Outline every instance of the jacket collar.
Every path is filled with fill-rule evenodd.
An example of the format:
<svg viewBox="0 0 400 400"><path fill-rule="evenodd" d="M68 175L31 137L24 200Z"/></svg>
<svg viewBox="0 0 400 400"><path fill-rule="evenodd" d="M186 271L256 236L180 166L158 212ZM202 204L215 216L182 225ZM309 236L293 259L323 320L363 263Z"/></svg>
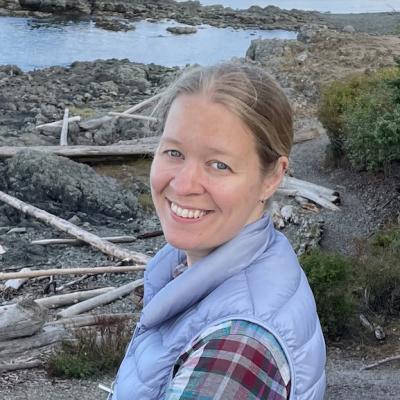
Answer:
<svg viewBox="0 0 400 400"><path fill-rule="evenodd" d="M154 258L145 274L145 285L150 289L151 293L148 297L142 313L141 324L145 329L150 329L186 310L198 302L229 278L241 272L263 254L274 239L274 229L271 219L266 215L255 222L244 227L234 238L217 248L208 255L194 264L186 271L173 280L171 269L186 258L184 252L168 245L165 250L165 254Z"/></svg>

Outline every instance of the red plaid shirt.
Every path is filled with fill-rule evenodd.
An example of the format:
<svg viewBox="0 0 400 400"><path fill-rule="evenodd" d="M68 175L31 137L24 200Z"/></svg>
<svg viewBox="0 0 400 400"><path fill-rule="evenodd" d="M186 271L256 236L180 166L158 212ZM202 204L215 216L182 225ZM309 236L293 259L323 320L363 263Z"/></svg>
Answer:
<svg viewBox="0 0 400 400"><path fill-rule="evenodd" d="M273 335L258 325L247 321L235 320L220 324L209 329L196 339L175 364L173 379L167 391L166 400L214 400L218 399L229 400L254 400L258 399L273 400L283 400L289 398L290 388L290 373L288 364L283 351Z"/></svg>

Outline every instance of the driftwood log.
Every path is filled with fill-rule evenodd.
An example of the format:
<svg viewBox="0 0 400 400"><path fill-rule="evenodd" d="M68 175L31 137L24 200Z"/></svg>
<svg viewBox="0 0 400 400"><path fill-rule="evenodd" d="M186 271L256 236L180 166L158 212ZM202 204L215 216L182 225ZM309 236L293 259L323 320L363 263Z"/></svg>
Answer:
<svg viewBox="0 0 400 400"><path fill-rule="evenodd" d="M17 370L35 368L42 366L43 362L39 359L35 359L32 357L27 358L29 359L19 359L11 361L1 362L0 360L0 373L4 372L8 372Z"/></svg>
<svg viewBox="0 0 400 400"><path fill-rule="evenodd" d="M59 238L57 239L46 239L31 241L31 244L40 245L55 245L59 244L78 245L86 244L82 241L77 239L63 239ZM117 236L113 237L101 237L102 240L104 240L108 241L112 243L129 243L134 242L138 239L134 236Z"/></svg>
<svg viewBox="0 0 400 400"><path fill-rule="evenodd" d="M163 94L163 92L161 92L135 105L124 111L123 110L123 114L129 114L137 111L147 106L160 98Z"/></svg>
<svg viewBox="0 0 400 400"><path fill-rule="evenodd" d="M68 139L67 141L68 133L68 129L69 119L68 121L69 114L69 110L67 107L64 112L64 116L62 126L60 138L60 145L63 146L67 146L68 144Z"/></svg>
<svg viewBox="0 0 400 400"><path fill-rule="evenodd" d="M146 266L138 265L136 266L113 266L99 267L87 268L83 267L81 268L59 269L52 269L31 271L21 272L12 272L0 273L0 280L24 278L34 278L61 275L70 275L89 274L93 275L107 273L123 273L143 270Z"/></svg>
<svg viewBox="0 0 400 400"><path fill-rule="evenodd" d="M398 355L391 356L369 365L363 367L361 370L366 370L371 369L386 363L393 361L400 360L400 354L396 354Z"/></svg>
<svg viewBox="0 0 400 400"><path fill-rule="evenodd" d="M331 189L305 181L294 178L293 177L285 176L282 183L278 189L277 194L285 196L300 197L308 199L323 207L331 210L336 211L341 209L335 204L340 202L339 194L335 191Z"/></svg>
<svg viewBox="0 0 400 400"><path fill-rule="evenodd" d="M104 253L115 257L119 259L128 259L143 264L148 263L149 257L140 253L126 250L100 238L92 233L86 231L67 221L38 208L24 202L1 191L0 192L0 200L24 213L36 218L71 235L92 245Z"/></svg>
<svg viewBox="0 0 400 400"><path fill-rule="evenodd" d="M24 278L14 279L10 279L5 282L4 286L7 288L11 288L17 290L30 279L26 277L22 277ZM20 271L23 272L28 272L32 270L29 268L24 268Z"/></svg>
<svg viewBox="0 0 400 400"><path fill-rule="evenodd" d="M143 285L143 279L139 279L135 281L122 286L116 289L110 291L106 293L92 298L72 306L58 313L57 316L64 318L73 316L78 315L91 310L101 305L107 304L115 300L123 297L128 295L132 292L138 287Z"/></svg>
<svg viewBox="0 0 400 400"><path fill-rule="evenodd" d="M108 292L116 288L114 287L105 287L102 288L84 291L80 291L66 294L60 295L51 296L34 300L38 304L43 307L50 308L57 308L68 305L77 303L91 298Z"/></svg>
<svg viewBox="0 0 400 400"><path fill-rule="evenodd" d="M27 147L21 146L16 147L12 146L4 146L0 147L0 159L9 158L15 156L20 150L30 149L43 152L46 152L74 159L82 159L94 161L98 159L102 160L106 159L138 157L152 157L159 143L159 136L154 136L145 138L135 139L131 144L117 145L93 146L80 145L68 146L31 146ZM130 114L118 113L117 114L126 116ZM71 118L69 120L71 123Z"/></svg>
<svg viewBox="0 0 400 400"><path fill-rule="evenodd" d="M3 341L0 342L0 361L7 360L20 354L28 351L30 352L35 349L45 347L72 336L63 326L44 326L41 331L31 336Z"/></svg>
<svg viewBox="0 0 400 400"><path fill-rule="evenodd" d="M47 153L51 153L73 159L83 159L93 161L108 159L114 159L138 157L152 157L159 141L159 137L146 138L136 139L133 144L121 145L89 146L85 145L63 146L31 146L27 147L21 146L4 146L0 147L0 159L6 159L14 156L20 151L30 149Z"/></svg>
<svg viewBox="0 0 400 400"><path fill-rule="evenodd" d="M132 114L113 112L109 112L109 115L117 117L129 118L131 119L146 120L155 122L158 120L154 117L137 114Z"/></svg>
<svg viewBox="0 0 400 400"><path fill-rule="evenodd" d="M41 129L49 127L50 128L58 128L62 127L63 123L64 120L59 120L54 122L38 125L37 124L36 129ZM77 122L78 122L82 119L81 118L80 116L76 116L68 118L68 123Z"/></svg>
<svg viewBox="0 0 400 400"><path fill-rule="evenodd" d="M61 325L67 328L78 328L96 325L101 324L105 321L108 323L117 323L123 321L129 321L133 319L133 313L120 313L112 314L108 313L106 314L86 314L65 318L59 319L55 321L48 322L45 326L57 326Z"/></svg>
<svg viewBox="0 0 400 400"><path fill-rule="evenodd" d="M45 322L47 314L46 309L37 304L32 300L24 300L18 303L0 307L0 342L16 338L28 336L32 335L39 331L43 326Z"/></svg>

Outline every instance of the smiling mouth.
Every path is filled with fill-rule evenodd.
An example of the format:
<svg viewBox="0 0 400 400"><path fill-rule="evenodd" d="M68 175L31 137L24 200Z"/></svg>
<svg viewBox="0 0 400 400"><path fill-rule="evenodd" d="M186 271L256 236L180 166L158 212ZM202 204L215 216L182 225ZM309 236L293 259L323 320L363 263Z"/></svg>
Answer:
<svg viewBox="0 0 400 400"><path fill-rule="evenodd" d="M175 203L174 202L170 202L170 208L173 213L178 216L182 218L193 219L198 219L211 212L211 211L207 210L195 209L190 209L182 208Z"/></svg>

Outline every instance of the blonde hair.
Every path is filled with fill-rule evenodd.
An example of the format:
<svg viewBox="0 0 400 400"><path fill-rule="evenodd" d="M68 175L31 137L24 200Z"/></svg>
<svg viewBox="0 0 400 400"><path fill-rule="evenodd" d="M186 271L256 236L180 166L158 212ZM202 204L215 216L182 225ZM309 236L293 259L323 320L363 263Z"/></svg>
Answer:
<svg viewBox="0 0 400 400"><path fill-rule="evenodd" d="M242 120L255 138L257 150L263 170L268 171L280 156L289 156L293 141L293 119L292 110L287 98L278 84L268 73L259 67L249 64L242 64L231 62L226 62L213 66L191 68L183 73L164 93L156 107L155 112L163 128L170 108L174 100L179 96L185 94L201 94L207 96L211 101L223 105Z"/></svg>

